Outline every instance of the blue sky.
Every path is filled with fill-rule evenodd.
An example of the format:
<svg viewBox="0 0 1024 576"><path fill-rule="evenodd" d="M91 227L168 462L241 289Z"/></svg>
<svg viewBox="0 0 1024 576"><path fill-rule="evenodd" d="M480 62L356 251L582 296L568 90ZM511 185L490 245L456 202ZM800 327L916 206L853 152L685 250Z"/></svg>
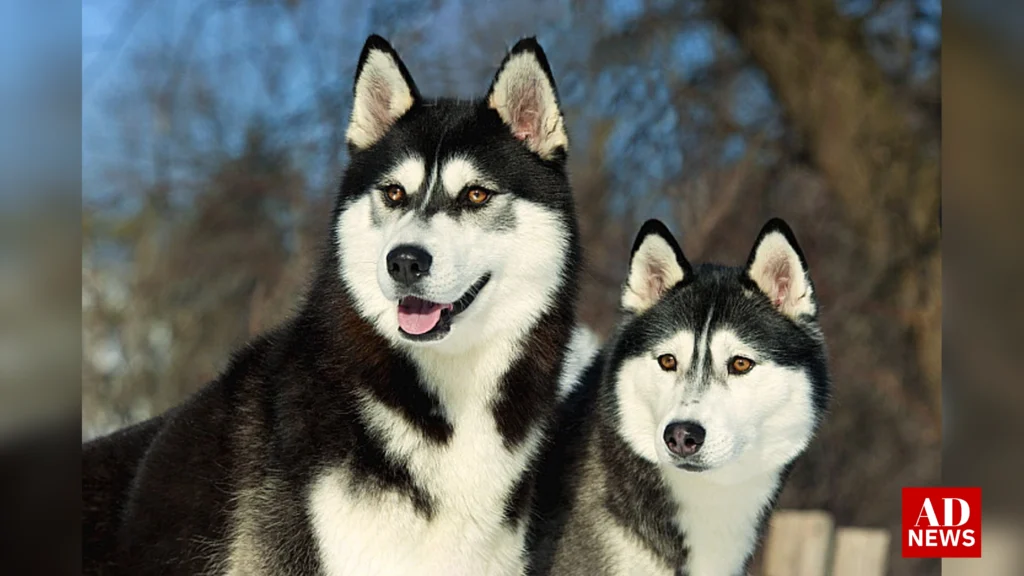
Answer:
<svg viewBox="0 0 1024 576"><path fill-rule="evenodd" d="M111 133L110 115L116 112L122 120L129 112L122 108L111 109L105 100L134 83L132 56L144 48L165 43L173 45L181 35L181 25L196 5L195 0L180 2L172 11L156 1L140 12L131 12L124 4L109 0L91 0L83 5L82 18L84 93L83 112L83 164L86 175L85 194L102 198L104 191L102 168L117 160L119 135ZM649 71L616 69L607 71L599 81L605 94L620 95L619 101L607 103L614 108L630 106L650 124L660 148L645 148L638 140L635 127L622 123L609 143L609 154L622 157L629 164L655 177L677 172L682 168L681 151L666 149L665 142L671 142L678 120L669 106L666 91L655 89L657 99L654 103L642 93L623 94L621 88L629 88L629 77L639 73L652 83L660 81ZM712 58L712 28L696 24L680 33L658 67L667 64L685 78L709 64ZM430 43L430 54L440 54L443 62L446 55L460 55L466 49L462 37L435 33L459 26L463 3L453 0L441 4L441 11L427 15L429 22L422 26ZM326 86L336 90L348 90L349 78L333 74L328 78L314 78L306 66L289 66L284 108L306 105L310 93ZM281 102L271 103L243 95L259 93L253 71L241 70L240 76L233 78L222 95L230 99L239 118L262 109L275 116L281 113ZM208 58L218 52L247 47L227 46L215 35L219 19L230 20L230 13L210 15L193 55L198 59ZM609 0L605 5L605 24L614 29L641 14L644 4L636 0ZM366 12L388 9L389 4L407 18L414 18L399 1L343 14L345 31L362 39L369 31ZM557 14L546 14L531 32L538 34L543 42L557 42L552 30L572 23L568 18L559 24ZM588 101L588 90L573 90L571 74L561 87L565 101L595 111ZM294 29L283 23L275 28L271 41L286 43L293 39ZM447 93L452 85L463 90L463 97L479 91L474 83L454 81L444 88ZM425 93L432 91L429 74L417 79ZM477 8L477 18L495 17L486 8ZM550 54L553 64L560 64L561 51ZM137 122L144 124L152 120L141 116ZM354 45L351 66L359 47ZM532 27L527 18L523 29ZM238 132L235 145L242 143ZM125 28L131 32L123 37Z"/></svg>
<svg viewBox="0 0 1024 576"><path fill-rule="evenodd" d="M403 54L425 94L443 92L464 97L480 92L492 71L464 67L462 62L485 62L515 38L475 38L488 46L467 45L466 36L449 32L460 27L485 27L499 17L507 29L540 36L559 75L559 88L566 105L576 108L587 118L570 127L575 142L586 144L594 118L613 118L615 125L604 152L617 187L643 186L684 173L688 151L704 145L693 131L710 111L692 108L683 119L671 104L666 85L675 79L687 82L714 61L716 41L735 51L735 43L721 35L712 23L696 19L665 40L654 54L634 59L628 66L608 66L590 80L577 72L589 39L571 35L581 33L567 2L552 1L509 13L502 3L445 0L437 13L425 10L422 3L394 0L374 4L356 1L331 3L319 21L299 23L318 34L335 34L348 54L318 53L319 70L305 60L287 62L280 92L274 98L267 95L255 70L244 65L246 54L294 41L296 29L278 14L269 14L266 30L238 33L238 14L231 9L216 11L205 17L192 57L197 61L220 57L231 62L215 85L230 138L219 153L232 152L240 147L245 124L258 112L279 125L309 111L314 93L348 95L355 58L363 39L370 31L401 31L397 38L418 37L423 41ZM114 98L137 87L135 56L152 46L178 46L186 24L204 0L169 2L127 3L114 0L88 0L82 5L83 135L84 194L100 199L114 190L104 170L128 156L144 171L149 149L157 138L152 111L127 104L110 105ZM752 69L740 75L732 86L731 114L740 125L766 127L771 137L782 135L781 119L763 74ZM666 0L604 0L600 23L611 31L623 29L649 5L672 4ZM742 137L734 136L722 143L721 154L725 160L737 160L746 146ZM938 42L938 27L919 23L911 32L923 45ZM316 187L326 185L337 176L312 169L306 171ZM864 0L839 0L843 10L853 14L864 11ZM327 126L315 125L306 131L309 138L325 140ZM918 0L923 12L941 10L938 0ZM129 140L117 130L135 130L136 140ZM126 38L111 35L125 29L132 31ZM129 12L130 6L145 6L141 12ZM165 73L158 64L149 73Z"/></svg>

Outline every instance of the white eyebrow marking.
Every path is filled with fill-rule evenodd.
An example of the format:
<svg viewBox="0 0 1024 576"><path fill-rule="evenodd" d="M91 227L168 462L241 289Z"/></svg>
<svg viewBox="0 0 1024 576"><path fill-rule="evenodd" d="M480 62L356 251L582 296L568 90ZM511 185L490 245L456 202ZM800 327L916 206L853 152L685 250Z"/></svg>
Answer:
<svg viewBox="0 0 1024 576"><path fill-rule="evenodd" d="M385 180L390 180L404 188L407 194L412 194L419 189L425 176L426 170L424 160L418 156L409 156L403 160L385 176Z"/></svg>
<svg viewBox="0 0 1024 576"><path fill-rule="evenodd" d="M457 196L467 185L478 183L482 184L482 175L470 160L462 156L458 156L451 159L446 162L442 171L442 182L447 193L452 197Z"/></svg>

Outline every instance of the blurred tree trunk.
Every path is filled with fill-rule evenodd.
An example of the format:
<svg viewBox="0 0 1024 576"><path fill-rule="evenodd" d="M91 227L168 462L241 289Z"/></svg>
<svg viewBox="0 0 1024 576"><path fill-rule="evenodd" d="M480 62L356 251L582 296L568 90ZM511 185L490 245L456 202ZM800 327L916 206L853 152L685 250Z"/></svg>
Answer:
<svg viewBox="0 0 1024 576"><path fill-rule="evenodd" d="M841 201L858 239L862 285L843 288L856 292L860 299L888 322L901 323L917 356L909 361L904 375L919 375L920 388L907 391L922 395L932 408L936 426L941 409L941 256L939 246L939 143L913 124L920 115L898 96L865 46L859 21L837 14L834 0L720 0L712 5L724 26L735 35L756 63L765 71L789 123L801 140L802 152L823 175Z"/></svg>

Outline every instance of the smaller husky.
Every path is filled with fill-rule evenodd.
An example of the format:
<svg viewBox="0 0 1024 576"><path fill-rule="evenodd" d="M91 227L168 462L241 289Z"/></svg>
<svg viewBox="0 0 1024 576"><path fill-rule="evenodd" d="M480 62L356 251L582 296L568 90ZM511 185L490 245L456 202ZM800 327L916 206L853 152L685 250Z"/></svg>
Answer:
<svg viewBox="0 0 1024 576"><path fill-rule="evenodd" d="M560 428L545 457L536 521L532 529L533 573L561 575L684 574L695 576L731 576L744 573L794 459L805 450L828 405L829 385L826 350L817 319L817 306L805 259L789 226L777 218L764 226L744 268L706 264L691 268L669 230L659 221L649 220L638 233L621 299L625 319L563 404Z"/></svg>

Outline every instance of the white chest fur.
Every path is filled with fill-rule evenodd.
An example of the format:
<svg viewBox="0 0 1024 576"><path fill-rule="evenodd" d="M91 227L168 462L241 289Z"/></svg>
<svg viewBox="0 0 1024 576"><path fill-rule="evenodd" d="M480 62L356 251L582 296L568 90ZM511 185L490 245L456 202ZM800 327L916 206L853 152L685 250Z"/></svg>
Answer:
<svg viewBox="0 0 1024 576"><path fill-rule="evenodd" d="M361 405L373 433L384 439L386 452L397 461L405 463L416 483L431 496L433 515L428 519L416 511L407 495L389 491L374 495L352 489L351 473L342 466L324 472L314 484L309 498L313 526L325 572L331 576L355 575L440 574L456 576L485 574L516 575L524 573L524 526L513 528L504 523L505 502L539 444L539 433L532 433L522 445L509 451L502 443L491 409L501 375L492 370L461 366L455 375L451 365L436 364L425 368L426 379L436 382L442 376L447 385L434 387L455 432L443 446L428 441L398 413L367 397Z"/></svg>
<svg viewBox="0 0 1024 576"><path fill-rule="evenodd" d="M607 573L617 576L673 576L674 570L664 568L664 561L659 559L645 546L640 542L634 534L614 520L609 517L607 526L602 527L601 535L603 547L611 564L607 568Z"/></svg>
<svg viewBox="0 0 1024 576"><path fill-rule="evenodd" d="M757 543L757 530L761 511L772 497L778 482L778 474L774 472L757 476L734 485L722 485L709 482L698 474L688 473L666 468L664 472L668 485L681 508L676 521L685 535L688 548L687 573L693 576L734 576L742 574L744 562Z"/></svg>

